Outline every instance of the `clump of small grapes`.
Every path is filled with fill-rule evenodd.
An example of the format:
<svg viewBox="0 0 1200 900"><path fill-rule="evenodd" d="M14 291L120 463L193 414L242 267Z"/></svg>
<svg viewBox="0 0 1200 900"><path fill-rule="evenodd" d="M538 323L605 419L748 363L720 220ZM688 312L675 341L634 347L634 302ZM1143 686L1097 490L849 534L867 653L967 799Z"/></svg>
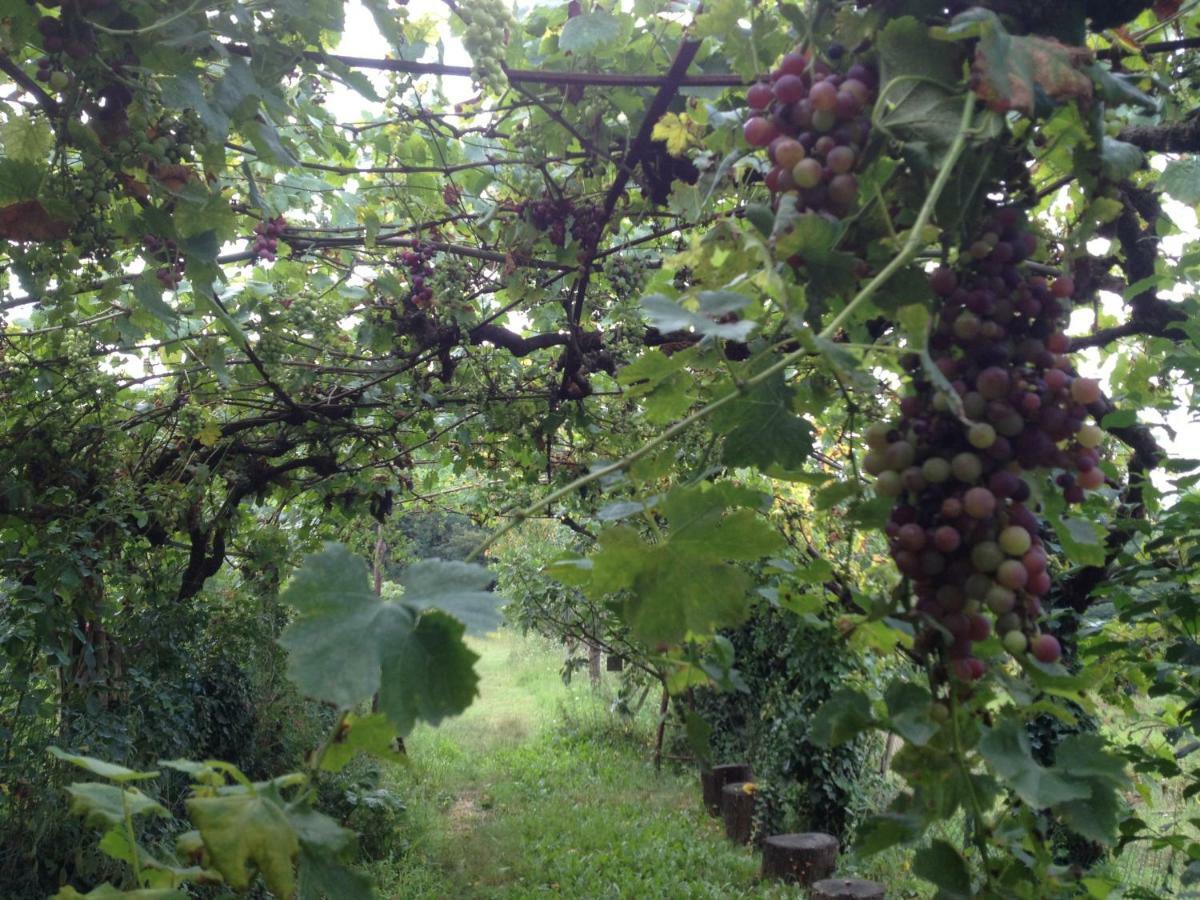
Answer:
<svg viewBox="0 0 1200 900"><path fill-rule="evenodd" d="M467 0L458 4L457 14L466 26L463 38L464 47L473 60L473 76L481 86L500 91L508 85L503 68L504 49L510 32L514 29L515 23L510 8L501 0Z"/></svg>
<svg viewBox="0 0 1200 900"><path fill-rule="evenodd" d="M1075 286L1068 276L1049 281L1022 265L1038 248L1018 209L997 209L955 268L941 267L931 273L930 287L939 300L926 359L910 358L911 392L901 400L899 420L873 424L866 433L865 471L874 477L877 494L896 499L886 530L894 563L915 588L916 650L964 682L980 678L987 667L972 648L995 632L1010 653L1050 663L1062 654L1058 639L1039 628L1043 597L1051 590L1051 579L1033 487L1039 478L1071 505L1106 483L1098 455L1104 432L1088 418L1103 397L1097 380L1076 375L1068 355L1070 340L1062 330Z"/></svg>
<svg viewBox="0 0 1200 900"><path fill-rule="evenodd" d="M844 73L836 71L827 63L797 49L785 55L766 81L749 87L745 101L753 113L743 126L744 137L752 147L766 148L772 166L764 180L778 202L793 202L798 209L842 217L851 212L858 198L858 182L854 172L859 167L870 130L870 113L876 94L878 79L873 67L854 62Z"/></svg>
<svg viewBox="0 0 1200 900"><path fill-rule="evenodd" d="M255 260L264 261L275 261L278 248L278 243L287 226L286 218L282 215L258 222L254 227L255 239L251 247L251 254Z"/></svg>

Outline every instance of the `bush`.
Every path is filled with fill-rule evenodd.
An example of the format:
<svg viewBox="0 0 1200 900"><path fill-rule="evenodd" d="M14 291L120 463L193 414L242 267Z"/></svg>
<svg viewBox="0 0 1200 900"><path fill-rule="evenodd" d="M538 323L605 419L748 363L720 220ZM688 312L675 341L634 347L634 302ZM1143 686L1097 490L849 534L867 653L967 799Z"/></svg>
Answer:
<svg viewBox="0 0 1200 900"><path fill-rule="evenodd" d="M851 653L832 625L793 615L763 603L743 626L725 633L735 648L736 664L746 691L725 692L698 690L695 695L696 710L712 728L709 745L712 762L749 762L759 789L755 828L761 835L793 831L821 831L844 837L867 806L880 776L868 773L869 739L862 738L831 750L818 747L808 739L813 716L827 698L849 678L862 674L861 661Z"/></svg>

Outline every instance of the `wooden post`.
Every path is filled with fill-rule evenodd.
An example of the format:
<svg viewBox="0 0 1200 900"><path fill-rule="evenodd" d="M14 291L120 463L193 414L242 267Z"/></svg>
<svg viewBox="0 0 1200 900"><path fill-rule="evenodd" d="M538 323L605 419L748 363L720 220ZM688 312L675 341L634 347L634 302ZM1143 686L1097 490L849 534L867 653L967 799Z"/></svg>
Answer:
<svg viewBox="0 0 1200 900"><path fill-rule="evenodd" d="M831 835L818 833L801 833L768 836L764 842L762 865L762 877L807 885L830 877L835 871L839 845L837 839Z"/></svg>
<svg viewBox="0 0 1200 900"><path fill-rule="evenodd" d="M670 697L667 683L663 681L655 743L654 758L654 764L656 772L661 771L666 722L669 709L669 703Z"/></svg>
<svg viewBox="0 0 1200 900"><path fill-rule="evenodd" d="M750 842L753 830L753 818L756 801L755 785L751 782L733 782L722 787L722 814L727 838L736 844L746 844Z"/></svg>
<svg viewBox="0 0 1200 900"><path fill-rule="evenodd" d="M589 674L590 682L593 688L598 687L601 680L601 648L596 644L588 642L589 670Z"/></svg>
<svg viewBox="0 0 1200 900"><path fill-rule="evenodd" d="M753 780L751 767L747 764L735 763L714 766L708 769L702 769L700 774L703 799L704 804L710 815L717 816L721 814L722 790L726 784L737 782L748 782Z"/></svg>
<svg viewBox="0 0 1200 900"><path fill-rule="evenodd" d="M809 896L811 900L885 900L885 889L883 885L876 882L859 879L845 879L835 878L816 882L812 885Z"/></svg>

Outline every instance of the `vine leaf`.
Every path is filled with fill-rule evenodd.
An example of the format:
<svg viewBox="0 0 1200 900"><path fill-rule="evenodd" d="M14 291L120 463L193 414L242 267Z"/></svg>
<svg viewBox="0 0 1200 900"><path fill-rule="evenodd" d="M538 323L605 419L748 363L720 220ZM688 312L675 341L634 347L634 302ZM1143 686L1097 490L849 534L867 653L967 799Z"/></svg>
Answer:
<svg viewBox="0 0 1200 900"><path fill-rule="evenodd" d="M132 781L151 779L157 777L160 773L156 771L139 771L130 769L120 765L91 757L67 753L57 746L51 746L47 749L52 755L61 760L71 763L92 773L113 782L122 783Z"/></svg>
<svg viewBox="0 0 1200 900"><path fill-rule="evenodd" d="M705 484L676 488L656 504L667 525L658 543L646 543L633 527L622 525L607 529L598 536L598 550L588 559L566 559L548 566L546 572L566 583L582 586L595 598L624 591L624 617L638 637L651 644L680 642L688 633L707 634L717 628L739 623L748 611L753 580L732 562L762 559L781 551L785 545L782 536L755 511L763 505L764 497L757 492L724 483L713 485Z"/></svg>
<svg viewBox="0 0 1200 900"><path fill-rule="evenodd" d="M1017 36L1007 33L994 11L973 9L956 17L944 32L946 36L957 39L978 37L973 66L976 92L992 109L1001 112L1014 110L1032 117L1040 97L1059 103L1071 100L1090 101L1093 95L1093 82L1086 69L1094 60L1093 54L1086 48L1068 46L1054 39L1035 35Z"/></svg>
<svg viewBox="0 0 1200 900"><path fill-rule="evenodd" d="M829 748L836 747L852 739L875 724L868 697L857 691L849 688L840 688L820 708L812 719L810 734L812 741L820 747Z"/></svg>
<svg viewBox="0 0 1200 900"><path fill-rule="evenodd" d="M346 709L379 693L380 707L403 733L408 731L419 717L433 724L466 708L477 693L478 679L472 667L476 657L461 641L465 626L446 613L429 609L436 606L478 622L484 621L482 587L492 580L486 570L466 564L429 560L411 568L401 581L406 590L403 601L382 601L370 591L366 563L342 545L332 544L307 558L280 597L299 614L278 639L289 652L289 675L305 694ZM497 598L487 595L494 606Z"/></svg>
<svg viewBox="0 0 1200 900"><path fill-rule="evenodd" d="M168 816L168 811L160 804L136 788L123 788L113 785L94 782L83 782L69 785L66 789L71 798L71 813L82 817L87 825L94 827L107 827L122 824L127 807L131 816L149 815Z"/></svg>
<svg viewBox="0 0 1200 900"><path fill-rule="evenodd" d="M69 220L54 218L38 200L25 200L0 208L0 239L22 242L28 241L33 242L58 241L64 240L71 232L72 224Z"/></svg>
<svg viewBox="0 0 1200 900"><path fill-rule="evenodd" d="M395 726L385 714L375 714L359 717L348 714L341 729L333 738L321 759L321 770L338 772L347 765L355 755L361 752L385 760L392 761L404 758L396 751L394 740L396 733Z"/></svg>
<svg viewBox="0 0 1200 900"><path fill-rule="evenodd" d="M278 897L291 897L295 890L295 864L300 852L299 836L281 805L267 794L236 794L224 796L193 798L186 802L190 818L200 833L212 865L234 890L248 889L256 871L261 874L269 889Z"/></svg>
<svg viewBox="0 0 1200 900"><path fill-rule="evenodd" d="M933 840L929 846L918 851L913 860L912 870L914 874L929 881L940 889L939 897L965 900L973 896L970 873L968 866L960 853L950 844L943 840Z"/></svg>
<svg viewBox="0 0 1200 900"><path fill-rule="evenodd" d="M177 889L150 888L124 891L105 883L84 894L69 885L62 888L53 896L52 900L111 900L188 900L188 893Z"/></svg>
<svg viewBox="0 0 1200 900"><path fill-rule="evenodd" d="M783 374L779 373L756 386L744 395L717 411L712 420L714 429L725 436L723 460L731 466L755 466L764 471L777 464L786 469L799 469L813 450L814 429L810 422L792 411L795 390L787 384Z"/></svg>
<svg viewBox="0 0 1200 900"><path fill-rule="evenodd" d="M1170 162L1163 171L1158 181L1157 188L1179 202L1189 205L1200 203L1200 158L1186 157Z"/></svg>
<svg viewBox="0 0 1200 900"><path fill-rule="evenodd" d="M685 362L690 357L685 353L676 353L669 356L656 348L644 353L618 371L617 382L627 389L627 395L632 399L642 399L644 404L644 417L652 424L663 424L674 420L685 413L695 400L695 379L685 368Z"/></svg>
<svg viewBox="0 0 1200 900"><path fill-rule="evenodd" d="M600 9L570 18L564 25L558 42L560 51L583 53L590 52L617 39L620 35L621 28L619 20L609 12Z"/></svg>
<svg viewBox="0 0 1200 900"><path fill-rule="evenodd" d="M1028 736L1022 724L1013 720L1007 720L993 728L985 730L979 744L980 752L997 776L1033 809L1042 809L1070 801L1089 798L1092 793L1090 786L1080 781L1066 777L1059 770L1047 768L1037 763L1032 756Z"/></svg>
<svg viewBox="0 0 1200 900"><path fill-rule="evenodd" d="M751 302L749 296L727 291L702 291L697 295L698 311L693 311L661 294L652 294L642 298L642 306L652 325L663 332L686 331L736 341L744 340L757 327L754 321L737 320L736 314Z"/></svg>
<svg viewBox="0 0 1200 900"><path fill-rule="evenodd" d="M882 83L886 92L881 98L880 123L885 130L920 155L931 156L931 148L946 148L957 131L961 117L961 51L953 45L930 41L928 28L913 17L907 16L892 21L880 32L878 40Z"/></svg>
<svg viewBox="0 0 1200 900"><path fill-rule="evenodd" d="M931 712L933 699L929 691L921 685L897 679L890 683L885 693L885 698L891 726L898 734L911 744L924 747L938 731L938 724L933 720Z"/></svg>

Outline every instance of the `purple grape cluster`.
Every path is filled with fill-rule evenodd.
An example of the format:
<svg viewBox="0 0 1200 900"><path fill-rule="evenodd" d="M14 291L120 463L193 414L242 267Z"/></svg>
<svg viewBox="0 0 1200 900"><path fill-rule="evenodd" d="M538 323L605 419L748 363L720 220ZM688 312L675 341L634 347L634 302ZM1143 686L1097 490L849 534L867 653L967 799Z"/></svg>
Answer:
<svg viewBox="0 0 1200 900"><path fill-rule="evenodd" d="M279 216L261 221L254 226L255 239L251 247L251 252L255 261L275 261L279 239L283 234L287 226L286 220L283 214Z"/></svg>
<svg viewBox="0 0 1200 900"><path fill-rule="evenodd" d="M412 302L420 308L428 308L432 303L434 295L431 286L431 279L434 273L432 262L435 252L432 247L418 243L410 250L401 255L400 262L407 271L412 292Z"/></svg>
<svg viewBox="0 0 1200 900"><path fill-rule="evenodd" d="M147 234L143 238L143 245L150 255L159 260L161 264L155 269L155 276L163 287L169 290L177 288L182 279L186 266L186 261L180 253L177 243L170 239L163 239L154 235Z"/></svg>
<svg viewBox="0 0 1200 900"><path fill-rule="evenodd" d="M539 231L546 233L552 244L561 248L566 245L568 232L575 242L590 247L599 237L602 224L602 210L593 204L577 204L569 197L543 195L539 199L522 203L517 210Z"/></svg>
<svg viewBox="0 0 1200 900"><path fill-rule="evenodd" d="M870 113L878 86L875 70L856 62L843 73L836 72L825 62L798 50L785 55L766 81L755 84L747 92L746 101L753 114L744 124L743 135L751 147L766 148L772 167L764 180L779 202L786 197L802 209L842 217L851 212L859 196L856 174L870 130Z"/></svg>
<svg viewBox="0 0 1200 900"><path fill-rule="evenodd" d="M930 340L930 359L942 378L933 377L917 357L906 359L914 389L901 400L899 422L873 424L864 435L869 449L862 467L876 478L876 493L897 499L886 529L895 566L915 585L919 651L944 656L956 676L967 682L983 676L985 665L971 649L995 631L1013 655L1029 653L1042 662L1055 662L1062 652L1056 637L1037 631L1042 599L1052 586L1039 518L1030 504L1031 490L1022 473L1058 469L1056 481L1067 503L1077 503L1106 480L1098 465L1101 428L1087 422L1088 406L1102 399L1098 382L1074 375L1067 353L1071 344L1062 329L1074 285L1068 276L1049 282L1021 264L1037 250L1037 238L1025 228L1019 209L1003 208L992 214L981 237L961 255L958 269L942 267L931 273L930 286L940 300ZM953 396L936 384L949 382Z"/></svg>

